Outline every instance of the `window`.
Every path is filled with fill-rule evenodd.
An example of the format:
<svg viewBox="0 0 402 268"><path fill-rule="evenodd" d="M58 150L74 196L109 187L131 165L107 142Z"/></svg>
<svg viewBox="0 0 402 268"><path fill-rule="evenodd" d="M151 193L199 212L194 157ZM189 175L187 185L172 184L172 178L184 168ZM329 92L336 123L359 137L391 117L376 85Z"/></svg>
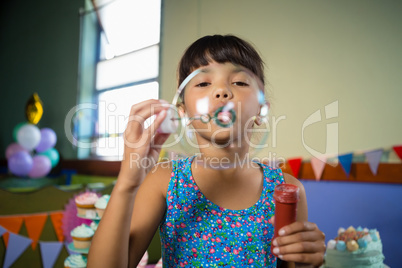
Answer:
<svg viewBox="0 0 402 268"><path fill-rule="evenodd" d="M94 126L90 132L92 145L90 150L85 153L79 148L79 158L87 156L121 159L124 146L122 135L126 126L131 106L142 101L153 98L158 99L159 95L159 53L161 10L161 0L95 0L93 9L96 14L98 29L97 39L98 51L94 69L94 78L92 90L93 102L97 104L96 112L92 114ZM85 134L83 130L79 136L84 141ZM87 129L86 135L90 134Z"/></svg>

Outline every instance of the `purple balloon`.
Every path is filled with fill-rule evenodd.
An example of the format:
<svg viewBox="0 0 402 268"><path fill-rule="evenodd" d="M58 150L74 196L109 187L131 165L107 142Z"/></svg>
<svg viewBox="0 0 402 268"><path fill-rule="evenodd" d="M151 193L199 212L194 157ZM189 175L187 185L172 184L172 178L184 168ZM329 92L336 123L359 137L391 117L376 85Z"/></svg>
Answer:
<svg viewBox="0 0 402 268"><path fill-rule="evenodd" d="M29 152L19 144L17 143L13 143L9 145L6 149L6 159L9 159L11 156L20 151L22 151Z"/></svg>
<svg viewBox="0 0 402 268"><path fill-rule="evenodd" d="M55 133L52 129L48 128L43 128L40 130L41 134L41 138L39 143L35 149L38 153L43 152L49 149L54 147L57 141L57 137Z"/></svg>
<svg viewBox="0 0 402 268"><path fill-rule="evenodd" d="M31 178L38 178L46 176L50 171L52 167L49 158L43 155L38 155L33 157L33 166L28 175Z"/></svg>
<svg viewBox="0 0 402 268"><path fill-rule="evenodd" d="M8 167L11 172L15 175L20 176L24 176L28 174L32 168L33 166L33 162L32 158L28 152L24 151L19 151L12 155L8 160Z"/></svg>

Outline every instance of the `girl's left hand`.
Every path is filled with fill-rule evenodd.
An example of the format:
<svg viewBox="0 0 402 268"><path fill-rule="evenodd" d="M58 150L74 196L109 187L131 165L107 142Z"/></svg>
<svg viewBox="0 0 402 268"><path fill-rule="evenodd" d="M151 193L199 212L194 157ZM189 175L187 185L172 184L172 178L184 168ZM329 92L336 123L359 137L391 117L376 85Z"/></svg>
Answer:
<svg viewBox="0 0 402 268"><path fill-rule="evenodd" d="M279 236L273 242L272 252L284 261L310 265L317 267L323 264L325 249L325 234L321 231L319 229L315 223L307 222L295 222L284 227L279 230Z"/></svg>

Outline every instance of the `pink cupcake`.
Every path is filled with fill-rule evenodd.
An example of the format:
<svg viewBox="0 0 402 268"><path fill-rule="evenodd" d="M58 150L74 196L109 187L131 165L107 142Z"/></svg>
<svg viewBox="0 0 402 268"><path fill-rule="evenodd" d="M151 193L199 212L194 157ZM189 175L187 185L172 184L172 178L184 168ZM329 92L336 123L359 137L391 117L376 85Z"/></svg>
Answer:
<svg viewBox="0 0 402 268"><path fill-rule="evenodd" d="M75 198L75 202L77 207L77 211L78 215L83 217L90 218L95 218L96 216L95 202L99 199L98 194L90 192L86 192L79 195Z"/></svg>

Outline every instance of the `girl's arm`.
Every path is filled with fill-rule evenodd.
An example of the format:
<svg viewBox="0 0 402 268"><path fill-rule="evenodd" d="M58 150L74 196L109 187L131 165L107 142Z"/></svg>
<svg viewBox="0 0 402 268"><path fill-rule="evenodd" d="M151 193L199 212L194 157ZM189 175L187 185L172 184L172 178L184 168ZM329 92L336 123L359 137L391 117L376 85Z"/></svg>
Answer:
<svg viewBox="0 0 402 268"><path fill-rule="evenodd" d="M158 128L166 115L166 106L162 106L159 100L148 100L132 107L128 123L124 135L125 144L123 160L117 181L106 209L93 238L88 257L88 267L128 267L129 263L141 258L152 237L157 225L151 223L162 217L164 208L160 201L160 196L161 191L149 186L148 181L152 181L156 172L150 173L140 189L146 175L152 167L152 163L156 163L160 152L160 147L169 135L157 133ZM145 129L144 124L145 120L154 114L158 114L151 126ZM129 231L132 221L136 222L139 228ZM149 198L149 203L145 202L143 196L146 191ZM137 239L134 234L141 231ZM134 220L132 213L136 215ZM133 248L138 246L138 250Z"/></svg>
<svg viewBox="0 0 402 268"><path fill-rule="evenodd" d="M297 267L319 267L323 262L325 250L325 236L323 232L319 230L319 229L315 223L308 222L308 214L305 190L301 182L297 179L290 175L285 173L284 178L286 183L293 184L300 188L300 199L297 206L297 221L282 228L279 232L279 237L273 241L273 250L283 261L288 262L293 262L298 264ZM293 267L291 263L288 263L288 267Z"/></svg>
<svg viewBox="0 0 402 268"><path fill-rule="evenodd" d="M128 267L137 267L138 264L149 245L161 221L166 210L166 194L172 170L170 162L164 162L155 167L148 175L144 182L141 186L136 197L131 222L129 238L129 263Z"/></svg>

